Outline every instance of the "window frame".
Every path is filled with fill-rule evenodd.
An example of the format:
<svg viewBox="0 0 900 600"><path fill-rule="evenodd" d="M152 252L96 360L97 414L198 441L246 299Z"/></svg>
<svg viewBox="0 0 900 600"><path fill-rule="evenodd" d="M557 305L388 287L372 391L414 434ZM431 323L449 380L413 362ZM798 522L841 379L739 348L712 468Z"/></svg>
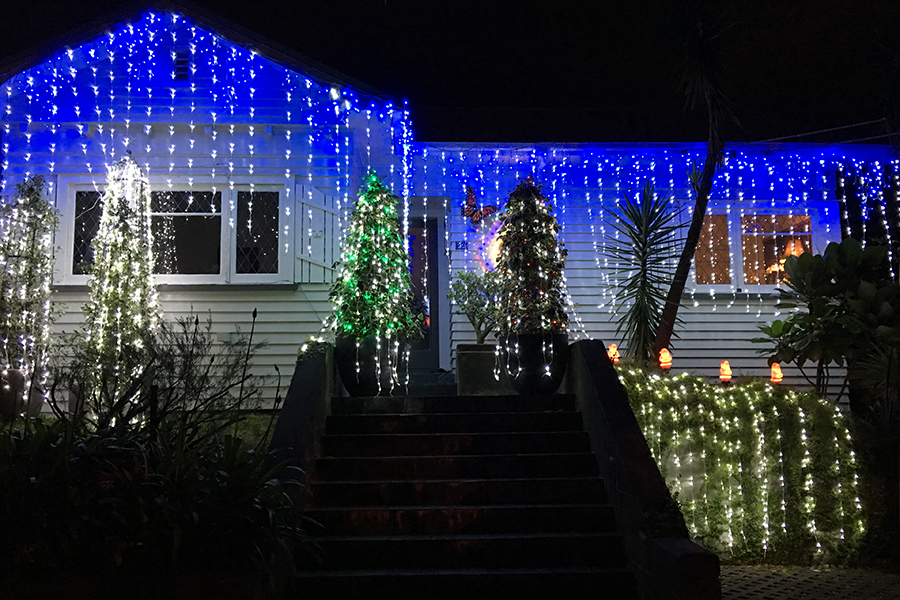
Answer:
<svg viewBox="0 0 900 600"><path fill-rule="evenodd" d="M293 265L294 237L290 220L294 212L289 211L290 183L278 182L275 178L260 179L259 183L215 183L216 191L221 193L220 274L156 274L156 284L173 285L188 285L271 284L290 283L293 279ZM278 192L278 271L273 273L237 273L237 242L236 237L238 192ZM55 243L57 250L54 284L64 286L87 286L88 275L73 273L75 212L75 194L80 191L103 191L106 182L104 178L85 176L60 176L57 185L57 205L61 213L60 226L57 232ZM167 190L179 191L192 189L196 191L213 191L213 183L194 179L192 187L187 177L162 178L151 175L149 179L152 190L159 191Z"/></svg>
<svg viewBox="0 0 900 600"><path fill-rule="evenodd" d="M840 241L840 226L838 220L839 208L837 202L810 202L800 205L791 203L787 200L774 200L770 199L744 203L710 203L706 214L725 214L727 218L729 237L729 258L732 280L732 284L697 284L696 265L692 263L689 282L692 286L687 292L698 294L733 294L737 293L768 294L775 294L786 287L780 284L746 284L744 279L743 250L741 240L741 217L755 215L801 214L810 216L810 233L812 240L812 252L821 253L830 241ZM830 218L834 223L826 223Z"/></svg>

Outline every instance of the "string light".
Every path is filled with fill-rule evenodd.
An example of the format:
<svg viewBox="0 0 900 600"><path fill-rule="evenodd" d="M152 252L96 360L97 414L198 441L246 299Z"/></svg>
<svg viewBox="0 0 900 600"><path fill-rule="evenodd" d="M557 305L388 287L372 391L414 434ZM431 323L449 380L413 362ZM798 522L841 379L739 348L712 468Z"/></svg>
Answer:
<svg viewBox="0 0 900 600"><path fill-rule="evenodd" d="M758 382L730 387L712 386L703 378L685 374L663 377L632 368L617 368L633 408L658 465L682 507L691 535L713 549L744 557L780 556L794 560L807 551L810 558L823 557L825 553L848 553L861 541L865 528L858 492L857 466L845 417L835 405L810 393L798 393Z"/></svg>

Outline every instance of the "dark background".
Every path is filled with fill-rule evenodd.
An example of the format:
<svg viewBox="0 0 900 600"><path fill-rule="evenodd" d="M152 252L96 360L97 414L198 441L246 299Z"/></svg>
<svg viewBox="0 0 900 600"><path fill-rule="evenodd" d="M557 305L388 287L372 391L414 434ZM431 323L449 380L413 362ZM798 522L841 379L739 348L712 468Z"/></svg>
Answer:
<svg viewBox="0 0 900 600"><path fill-rule="evenodd" d="M525 142L703 141L706 137L704 110L687 111L679 85L679 49L672 31L679 24L673 13L683 0L504 1L372 0L223 1L195 0L194 5L212 12L364 82L400 100L409 99L418 140ZM756 0L722 3L729 26L723 39L725 71L722 87L740 124L727 123L726 141L760 141L891 117L886 121L786 141L833 142L872 138L866 143L889 143L895 105L900 101L900 2L893 0ZM120 1L7 0L0 12L0 61L105 15L124 8Z"/></svg>

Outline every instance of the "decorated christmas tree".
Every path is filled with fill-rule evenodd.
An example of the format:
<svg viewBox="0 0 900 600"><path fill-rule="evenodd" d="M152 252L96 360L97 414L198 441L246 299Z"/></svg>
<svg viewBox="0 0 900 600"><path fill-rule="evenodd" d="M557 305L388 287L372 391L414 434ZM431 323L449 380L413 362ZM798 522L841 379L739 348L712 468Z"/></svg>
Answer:
<svg viewBox="0 0 900 600"><path fill-rule="evenodd" d="M135 376L145 358L148 346L159 319L159 311L153 273L152 245L149 184L137 163L128 155L110 169L102 199L103 211L97 235L92 242L94 261L89 270L90 299L83 309L88 322L87 349L102 372L115 378Z"/></svg>
<svg viewBox="0 0 900 600"><path fill-rule="evenodd" d="M47 360L46 354L49 342L51 280L53 272L53 252L52 239L59 223L57 211L44 196L44 179L40 176L35 176L16 186L16 194L12 203L0 207L0 350L2 354L3 368L21 369L26 387L34 384L39 387L43 382ZM24 389L19 391L27 398L31 396Z"/></svg>
<svg viewBox="0 0 900 600"><path fill-rule="evenodd" d="M502 243L496 272L503 283L499 302L501 317L498 327L502 334L565 333L568 320L565 307L566 292L563 273L567 254L563 244L558 240L559 226L548 198L543 194L540 186L529 176L520 182L510 195L505 211L500 217L503 223L499 233Z"/></svg>
<svg viewBox="0 0 900 600"><path fill-rule="evenodd" d="M369 336L400 341L414 339L421 334L421 320L412 310L414 297L410 283L409 256L400 233L397 209L398 198L386 188L375 173L371 172L366 179L352 214L343 249L339 275L332 288L330 298L335 306L331 326L337 336L360 340Z"/></svg>

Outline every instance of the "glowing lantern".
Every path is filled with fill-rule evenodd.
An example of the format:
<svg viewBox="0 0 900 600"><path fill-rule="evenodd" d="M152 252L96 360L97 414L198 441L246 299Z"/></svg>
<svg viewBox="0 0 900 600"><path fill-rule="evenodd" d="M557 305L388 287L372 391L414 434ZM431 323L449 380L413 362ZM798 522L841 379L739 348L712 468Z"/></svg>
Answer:
<svg viewBox="0 0 900 600"><path fill-rule="evenodd" d="M662 348L659 353L659 365L663 370L667 370L671 368L672 362L672 356L667 348Z"/></svg>
<svg viewBox="0 0 900 600"><path fill-rule="evenodd" d="M613 343L609 346L607 354L609 358L613 364L618 364L620 358L620 354L618 350L617 345Z"/></svg>
<svg viewBox="0 0 900 600"><path fill-rule="evenodd" d="M780 384L783 378L782 370L778 362L774 362L771 366L771 375L770 379L773 384Z"/></svg>
<svg viewBox="0 0 900 600"><path fill-rule="evenodd" d="M732 371L729 363L727 360L723 360L720 365L720 379L724 384L728 384L732 378Z"/></svg>

